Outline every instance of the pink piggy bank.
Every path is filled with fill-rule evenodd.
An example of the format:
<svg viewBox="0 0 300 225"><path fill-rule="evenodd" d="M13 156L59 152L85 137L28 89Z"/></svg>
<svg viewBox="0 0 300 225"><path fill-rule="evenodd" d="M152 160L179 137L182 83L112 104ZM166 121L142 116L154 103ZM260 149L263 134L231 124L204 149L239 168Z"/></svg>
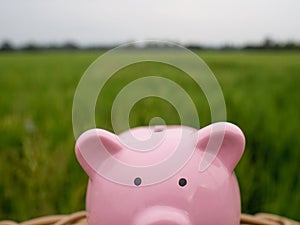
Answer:
<svg viewBox="0 0 300 225"><path fill-rule="evenodd" d="M159 126L134 128L118 135L99 129L94 129L87 131L80 136L76 143L76 155L79 162L89 177L89 181L86 200L87 216L89 225L232 225L239 225L240 215L240 196L238 183L233 171L241 157L245 146L245 139L241 130L235 125L224 122L219 122L198 130L193 128L181 126Z"/></svg>

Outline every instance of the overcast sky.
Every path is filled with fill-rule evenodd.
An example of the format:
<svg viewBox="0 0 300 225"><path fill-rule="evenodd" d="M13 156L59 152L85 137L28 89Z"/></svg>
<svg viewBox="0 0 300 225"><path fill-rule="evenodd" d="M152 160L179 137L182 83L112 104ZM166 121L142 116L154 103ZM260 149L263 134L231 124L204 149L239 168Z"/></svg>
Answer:
<svg viewBox="0 0 300 225"><path fill-rule="evenodd" d="M171 40L186 44L206 44L210 45L231 44L240 44L258 42L269 36L277 41L300 40L300 0L0 0L0 42L10 40L15 44L23 44L28 42L47 43L59 43L67 41L73 41L82 45L97 44L115 44L134 40L153 39Z"/></svg>

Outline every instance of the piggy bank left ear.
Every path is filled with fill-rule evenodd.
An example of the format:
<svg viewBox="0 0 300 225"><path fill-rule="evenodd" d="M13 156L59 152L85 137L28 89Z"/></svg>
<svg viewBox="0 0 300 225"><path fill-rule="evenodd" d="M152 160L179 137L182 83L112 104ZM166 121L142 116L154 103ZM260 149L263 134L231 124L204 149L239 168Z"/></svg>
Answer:
<svg viewBox="0 0 300 225"><path fill-rule="evenodd" d="M122 148L119 141L118 136L105 130L99 129L92 129L85 132L77 139L75 149L76 155L78 160L82 167L91 179L97 173L99 168L104 165L106 160L121 150Z"/></svg>
<svg viewBox="0 0 300 225"><path fill-rule="evenodd" d="M218 122L210 125L198 131L198 135L197 148L204 152L202 160L199 167L200 171L202 171L209 167L216 157L218 158L231 173L236 166L240 159L244 151L245 145L245 138L243 133L240 128L233 124L225 122Z"/></svg>

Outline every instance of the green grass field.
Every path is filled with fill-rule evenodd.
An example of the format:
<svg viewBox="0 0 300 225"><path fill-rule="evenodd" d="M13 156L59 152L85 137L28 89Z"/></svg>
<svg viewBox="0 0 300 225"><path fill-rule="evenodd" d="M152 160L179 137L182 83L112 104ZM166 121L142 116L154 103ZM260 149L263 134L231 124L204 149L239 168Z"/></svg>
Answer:
<svg viewBox="0 0 300 225"><path fill-rule="evenodd" d="M99 52L42 52L38 53L0 53L0 219L24 220L29 218L48 214L67 213L84 209L87 177L75 159L74 150L74 139L72 127L72 103L75 90L80 78L89 65L102 53ZM228 120L240 126L247 138L246 152L236 170L241 189L243 212L252 213L263 211L279 214L300 220L300 100L300 52L273 52L196 52L205 60L216 76L222 88L226 102ZM96 110L97 125L112 131L110 120L110 109L114 98L121 88L137 76L133 73L138 71L145 75L152 75L157 71L174 80L187 90L197 106L202 127L210 123L210 111L204 96L198 93L195 85L188 77L180 75L180 71L158 63L144 63L130 66L118 72L107 84L101 94L103 100L98 102ZM162 116L169 125L180 122L175 109L167 102L154 98L148 98L135 105L130 116L131 126L146 125L153 116Z"/></svg>

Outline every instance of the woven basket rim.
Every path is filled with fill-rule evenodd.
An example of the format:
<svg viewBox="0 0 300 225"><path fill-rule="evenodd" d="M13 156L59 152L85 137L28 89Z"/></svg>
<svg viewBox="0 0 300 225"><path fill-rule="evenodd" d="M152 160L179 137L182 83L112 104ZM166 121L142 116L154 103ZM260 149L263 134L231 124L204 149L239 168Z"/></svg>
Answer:
<svg viewBox="0 0 300 225"><path fill-rule="evenodd" d="M14 221L8 220L0 221L0 225L87 225L86 216L86 211L79 211L71 214L61 215L51 215L40 217L25 221L19 223ZM264 213L258 213L260 214L253 215L245 214L241 214L240 224L243 225L300 225L300 222L299 222L286 218L274 214Z"/></svg>

